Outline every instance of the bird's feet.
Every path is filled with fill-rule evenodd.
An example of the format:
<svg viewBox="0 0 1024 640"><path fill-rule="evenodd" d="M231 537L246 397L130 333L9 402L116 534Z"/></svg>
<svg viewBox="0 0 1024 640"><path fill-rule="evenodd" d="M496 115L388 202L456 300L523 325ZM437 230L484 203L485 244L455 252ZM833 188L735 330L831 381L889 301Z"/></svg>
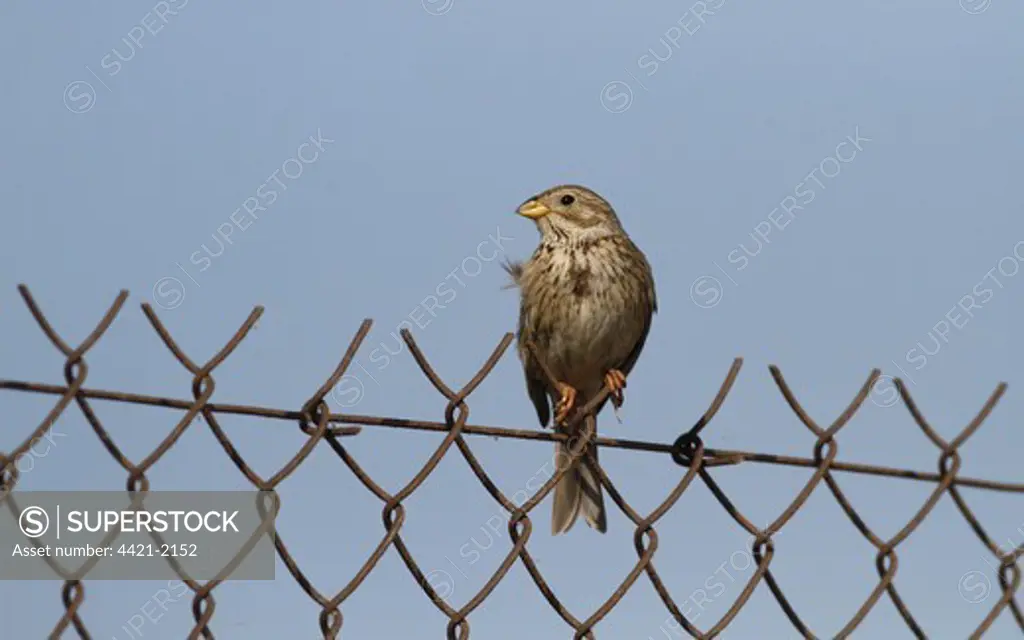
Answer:
<svg viewBox="0 0 1024 640"><path fill-rule="evenodd" d="M607 386L611 393L610 397L613 405L617 409L622 406L624 399L623 391L626 386L626 379L623 373L616 369L611 369L605 375L604 379Z"/></svg>
<svg viewBox="0 0 1024 640"><path fill-rule="evenodd" d="M561 397L555 408L555 423L564 423L569 414L574 407L577 394L576 389L566 383L557 382L556 384Z"/></svg>

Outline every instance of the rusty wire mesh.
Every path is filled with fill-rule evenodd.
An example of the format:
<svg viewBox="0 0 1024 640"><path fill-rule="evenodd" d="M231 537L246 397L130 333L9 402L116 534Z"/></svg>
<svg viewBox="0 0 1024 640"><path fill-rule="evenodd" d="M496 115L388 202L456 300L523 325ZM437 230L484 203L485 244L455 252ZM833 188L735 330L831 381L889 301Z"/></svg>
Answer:
<svg viewBox="0 0 1024 640"><path fill-rule="evenodd" d="M816 637L793 608L769 567L774 555L774 538L823 481L854 526L877 550L876 567L880 582L835 638L847 638L886 593L911 631L918 639L926 636L896 589L897 548L920 525L947 492L980 541L999 560L1001 596L970 637L979 638L1008 607L1019 628L1024 632L1024 612L1015 596L1021 581L1020 557L1024 552L1024 542L1006 554L991 538L962 497L960 486L1024 494L1024 485L957 476L962 463L958 450L979 428L1007 389L1001 382L975 417L952 441L946 441L929 425L900 379L895 381L899 394L918 427L939 450L938 474L837 461L836 435L863 404L881 372L875 368L846 409L825 429L804 411L777 367L769 367L777 387L797 417L816 437L812 458L706 448L699 436L723 404L741 368L743 360L736 358L706 412L672 444L597 437L586 426L570 445L570 457L531 498L518 507L492 482L463 436L472 435L551 441L566 438L555 433L467 424L469 396L491 372L514 339L507 333L471 380L462 389L452 390L435 372L407 329L401 335L419 367L447 402L443 422L330 413L325 397L344 374L370 329L372 320L364 320L332 374L298 411L209 402L216 387L211 373L234 351L262 315L263 307L256 307L228 343L204 364L198 365L183 352L148 304L142 304L143 312L168 349L192 375L192 400L84 388L88 370L84 357L108 329L129 295L122 290L94 330L75 348L67 344L52 327L23 284L18 288L33 317L51 342L65 355L65 386L0 379L0 389L61 396L39 425L12 452L0 452L0 503L5 501L18 482L17 461L54 423L73 400L110 454L128 474L127 491L131 494L149 489L146 473L201 415L230 459L255 488L272 493L324 441L369 491L383 502L384 537L349 582L333 596L322 594L299 568L281 535L275 534L275 551L303 591L320 606L319 625L324 638L337 638L343 626L342 605L363 582L391 546L395 549L424 593L448 619L447 638L466 640L470 634L469 615L490 595L518 558L550 605L579 638L594 638L593 630L644 573L674 620L694 638L711 638L723 632L763 581L794 627L805 639ZM531 511L546 497L592 439L600 446L665 453L686 470L682 478L661 504L644 517L626 503L606 474L588 457L578 462L595 469L609 495L635 527L633 538L638 561L614 592L591 616L581 620L564 606L544 578L526 546L532 533ZM458 610L452 607L435 591L403 541L401 531L405 517L403 502L422 485L454 444L493 499L509 512L508 533L513 546L486 584ZM733 520L754 537L751 552L758 565L734 604L712 627L702 632L688 620L662 581L653 561L660 540L654 526L698 476ZM387 493L366 473L341 443L344 437L357 435L364 426L445 432L445 438L415 476L395 494ZM738 510L715 481L709 468L740 463L766 463L815 469L813 475L780 516L761 530ZM835 476L836 471L935 482L934 491L910 520L889 540L880 539L865 523L846 498ZM216 420L218 414L237 414L297 422L309 439L278 472L267 480L254 473ZM93 399L181 409L186 413L148 457L136 463L124 456L90 407ZM213 591L224 578L199 583L184 574L171 557L171 566L193 593L192 608L195 624L188 638L214 638L210 626L215 610ZM55 567L65 580L61 593L65 611L49 636L57 639L72 626L83 639L91 637L78 613L86 598L82 577ZM570 421L590 423L591 412L608 396L608 389L586 406L577 408Z"/></svg>

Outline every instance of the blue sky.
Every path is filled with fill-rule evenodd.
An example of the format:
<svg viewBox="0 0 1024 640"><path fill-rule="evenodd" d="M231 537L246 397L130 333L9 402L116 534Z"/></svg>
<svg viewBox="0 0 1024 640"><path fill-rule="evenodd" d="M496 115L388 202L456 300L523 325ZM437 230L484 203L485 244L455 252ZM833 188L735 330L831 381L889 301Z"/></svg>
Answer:
<svg viewBox="0 0 1024 640"><path fill-rule="evenodd" d="M148 301L193 361L211 358L258 304L267 309L249 337L215 373L215 401L297 409L330 374L364 317L376 323L332 401L334 411L441 421L445 404L395 337L407 327L449 386L465 384L516 320L518 301L498 263L530 255L538 233L513 211L526 197L557 183L585 183L609 199L654 268L661 308L629 386L622 424L603 414L601 433L670 443L705 410L735 356L746 360L731 396L704 435L708 446L810 457L815 439L786 406L766 367L776 363L811 416L826 426L845 408L873 367L904 378L927 418L950 440L969 421L1001 380L1011 387L988 421L962 448L962 474L1008 481L1019 479L1024 233L1019 177L1024 99L1023 5L999 0L823 2L472 3L460 0L395 3L94 3L52 8L21 0L0 6L3 173L0 179L0 378L62 383L63 359L34 324L14 287L26 282L59 333L74 345L88 334L122 287L132 295L108 333L88 355L88 387L189 398L191 377L165 349L138 307ZM510 548L501 510L454 450L407 502L403 540L457 608L482 588ZM380 504L324 444L282 485L279 531L320 590L335 592L349 581L383 535ZM838 633L877 584L873 551L822 485L777 537L773 571L797 611L820 638ZM993 561L947 496L899 550L898 588L930 638L965 638L995 602ZM748 537L698 482L660 522L655 564L679 604L706 630L726 612L752 574ZM536 508L530 549L559 598L581 620L608 598L636 561L630 524L614 507L605 537L579 525L566 538L549 536L550 499ZM446 622L392 550L343 606L345 638L443 637ZM277 580L218 587L213 632L224 638L318 637L317 608L278 562ZM888 377L838 437L839 459L933 471L940 455L893 396ZM72 406L54 427L53 445L20 477L21 490L122 489L125 475ZM127 624L164 585L156 582L88 583L82 616L96 638L181 638L191 626L190 604L180 597L135 632ZM470 619L473 638L565 638L569 631L518 564ZM248 484L198 420L149 474L153 489L243 490ZM344 444L380 485L397 492L441 441L438 435L369 427ZM746 463L713 474L750 521L765 524L786 509L811 471ZM840 485L878 536L893 536L926 501L930 484L845 475ZM536 429L518 361L510 351L468 401L472 423ZM652 510L685 473L665 455L607 450L601 464L636 509ZM595 629L601 638L683 638L646 576ZM61 614L60 583L0 584L0 613L12 637L43 638ZM471 437L468 443L507 496L520 491L551 460L550 444ZM295 424L229 416L222 423L252 466L268 477L303 445ZM98 414L130 458L141 460L181 416L166 409L95 403ZM996 541L1024 542L1020 497L965 489L965 496ZM763 584L723 636L792 638L797 634ZM10 451L44 417L56 398L3 391L0 446ZM885 596L857 630L866 637L912 637ZM1006 613L988 637L1019 637Z"/></svg>

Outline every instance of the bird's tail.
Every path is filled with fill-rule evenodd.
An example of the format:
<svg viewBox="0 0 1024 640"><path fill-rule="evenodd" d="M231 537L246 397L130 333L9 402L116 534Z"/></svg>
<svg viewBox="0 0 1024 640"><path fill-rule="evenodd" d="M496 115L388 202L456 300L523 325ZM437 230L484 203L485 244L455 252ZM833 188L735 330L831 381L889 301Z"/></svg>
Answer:
<svg viewBox="0 0 1024 640"><path fill-rule="evenodd" d="M552 524L552 533L556 535L569 531L581 513L589 526L602 533L606 532L606 515L601 484L598 477L585 462L586 453L580 455L556 486L554 490ZM569 464L570 448L576 446L576 440L556 441L555 461L561 460L563 465ZM588 416L583 423L591 430L596 431L596 417ZM587 446L596 463L598 454L598 447L592 443ZM556 470L560 470L562 465L556 464Z"/></svg>

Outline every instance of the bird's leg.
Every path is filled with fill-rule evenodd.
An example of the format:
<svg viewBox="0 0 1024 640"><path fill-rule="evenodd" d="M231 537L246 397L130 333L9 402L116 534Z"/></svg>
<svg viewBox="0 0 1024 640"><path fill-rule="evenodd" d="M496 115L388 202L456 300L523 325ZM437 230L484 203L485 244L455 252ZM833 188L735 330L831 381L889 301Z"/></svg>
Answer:
<svg viewBox="0 0 1024 640"><path fill-rule="evenodd" d="M577 393L575 388L567 384L560 382L555 382L560 395L560 399L555 407L555 423L563 423L566 419L574 406Z"/></svg>
<svg viewBox="0 0 1024 640"><path fill-rule="evenodd" d="M605 375L605 383L611 392L610 397L613 407L613 411L617 420L621 425L622 421L619 412L619 410L624 401L624 397L623 390L626 386L626 379L623 373L616 369L611 369Z"/></svg>
<svg viewBox="0 0 1024 640"><path fill-rule="evenodd" d="M626 379L624 374L620 371L616 369L611 369L606 373L604 378L607 386L611 393L610 397L612 401L613 406L617 409L622 406L624 399L623 391L626 386Z"/></svg>

